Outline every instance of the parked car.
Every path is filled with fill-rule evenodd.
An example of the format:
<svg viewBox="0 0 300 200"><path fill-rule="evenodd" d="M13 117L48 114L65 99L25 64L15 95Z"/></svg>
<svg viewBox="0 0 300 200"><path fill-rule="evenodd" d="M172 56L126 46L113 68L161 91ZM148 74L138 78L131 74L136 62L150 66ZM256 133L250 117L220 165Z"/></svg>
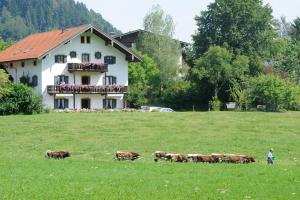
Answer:
<svg viewBox="0 0 300 200"><path fill-rule="evenodd" d="M145 106L141 106L141 112L148 112L157 111L160 112L158 111L162 108L161 107L157 107Z"/></svg>
<svg viewBox="0 0 300 200"><path fill-rule="evenodd" d="M173 109L169 108L161 108L160 107L159 112L175 112Z"/></svg>

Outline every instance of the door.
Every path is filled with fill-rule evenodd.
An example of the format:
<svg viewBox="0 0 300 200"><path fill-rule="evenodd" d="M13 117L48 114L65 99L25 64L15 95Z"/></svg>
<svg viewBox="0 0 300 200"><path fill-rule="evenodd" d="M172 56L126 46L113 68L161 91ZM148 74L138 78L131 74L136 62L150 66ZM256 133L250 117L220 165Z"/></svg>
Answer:
<svg viewBox="0 0 300 200"><path fill-rule="evenodd" d="M88 98L84 99L81 99L81 108L84 109L90 109L90 99L86 99Z"/></svg>

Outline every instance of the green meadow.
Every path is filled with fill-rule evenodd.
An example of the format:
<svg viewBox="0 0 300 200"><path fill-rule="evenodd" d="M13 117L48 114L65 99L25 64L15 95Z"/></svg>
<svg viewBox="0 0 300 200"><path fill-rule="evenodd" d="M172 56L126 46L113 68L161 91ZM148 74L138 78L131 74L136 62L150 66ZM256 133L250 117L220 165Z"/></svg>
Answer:
<svg viewBox="0 0 300 200"><path fill-rule="evenodd" d="M259 200L270 199L284 200L289 199L300 199L300 112L272 113L244 112L225 112L179 113L54 113L30 116L22 115L0 117L0 199L31 199L108 199L151 199L155 200L182 199L255 199ZM152 153L157 150L185 153L229 153L244 154L256 157L256 162L248 165L238 164L215 164L154 162ZM135 151L142 155L142 159L135 161L114 161L114 154L116 150ZM54 160L45 158L46 150L66 150L71 152L71 157L64 160ZM275 151L276 160L273 166L267 166L266 161L266 155L271 146Z"/></svg>

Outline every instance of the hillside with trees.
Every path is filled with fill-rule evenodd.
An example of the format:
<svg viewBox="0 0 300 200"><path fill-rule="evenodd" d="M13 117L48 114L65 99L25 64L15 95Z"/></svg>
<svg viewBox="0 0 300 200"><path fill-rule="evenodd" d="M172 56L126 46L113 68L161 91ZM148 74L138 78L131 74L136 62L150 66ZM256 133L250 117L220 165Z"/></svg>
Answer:
<svg viewBox="0 0 300 200"><path fill-rule="evenodd" d="M57 28L66 28L86 24L94 24L106 32L115 32L119 33L120 31L114 27L99 14L92 10L88 10L85 4L77 2L73 0L0 0L0 35L5 41L9 39L18 40L32 33L48 31Z"/></svg>

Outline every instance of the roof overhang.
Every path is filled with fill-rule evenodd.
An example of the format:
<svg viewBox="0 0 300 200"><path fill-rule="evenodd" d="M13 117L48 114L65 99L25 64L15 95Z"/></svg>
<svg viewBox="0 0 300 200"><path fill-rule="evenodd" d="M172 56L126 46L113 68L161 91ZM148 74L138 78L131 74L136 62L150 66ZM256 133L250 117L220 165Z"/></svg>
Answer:
<svg viewBox="0 0 300 200"><path fill-rule="evenodd" d="M60 44L44 53L39 56L38 59L40 59L47 55L48 54L53 50L57 48L71 40L77 37L85 32L87 32L89 31L93 33L104 40L106 45L110 45L114 47L126 55L126 60L129 62L142 62L143 60L132 51L129 49L124 45L115 39L113 38L108 34L100 30L92 25L87 25L87 26L82 29L82 30L71 37L60 43Z"/></svg>
<svg viewBox="0 0 300 200"><path fill-rule="evenodd" d="M155 34L153 33L152 32L140 29L136 29L138 30L129 31L129 32L114 36L114 38L118 38L120 39L125 36L133 34L148 33L150 33ZM175 41L179 42L182 48L191 45L191 44L180 40L174 39Z"/></svg>

